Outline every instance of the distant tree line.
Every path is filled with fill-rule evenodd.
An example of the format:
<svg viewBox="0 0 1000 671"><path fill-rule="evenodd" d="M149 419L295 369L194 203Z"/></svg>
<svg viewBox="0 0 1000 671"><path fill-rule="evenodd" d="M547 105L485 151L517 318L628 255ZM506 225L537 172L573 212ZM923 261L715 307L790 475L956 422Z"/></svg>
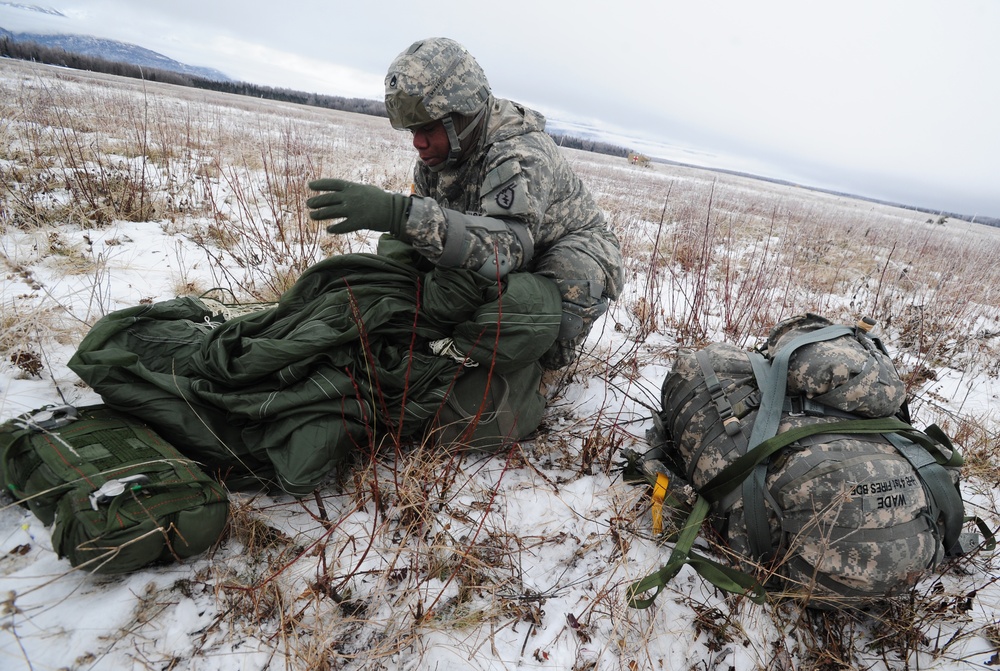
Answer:
<svg viewBox="0 0 1000 671"><path fill-rule="evenodd" d="M355 98L347 98L258 85L245 82L219 81L163 69L145 68L128 63L73 53L60 48L48 47L35 42L15 40L5 35L0 37L0 57L4 57L114 75L252 97L383 117L387 116L383 101ZM629 150L609 143L554 133L549 133L560 146L586 151L622 157L629 156Z"/></svg>
<svg viewBox="0 0 1000 671"><path fill-rule="evenodd" d="M608 143L565 135L557 133L549 132L549 134L559 146L568 148L621 157L625 158L631 153L628 149Z"/></svg>
<svg viewBox="0 0 1000 671"><path fill-rule="evenodd" d="M7 35L0 37L0 57L4 57L42 63L76 69L92 71L128 77L143 78L148 80L169 83L184 84L188 78L181 74L165 70L145 69L127 63L112 61L66 51L62 49L49 47L33 42L13 40Z"/></svg>
<svg viewBox="0 0 1000 671"><path fill-rule="evenodd" d="M226 93L267 99L382 117L387 116L383 102L369 99L347 98L314 93L310 93L284 88L269 87L242 82L231 82L215 81L192 76L189 86Z"/></svg>
<svg viewBox="0 0 1000 671"><path fill-rule="evenodd" d="M219 81L163 69L141 67L137 65L69 52L63 49L44 46L35 42L14 40L3 35L0 39L0 56L95 72L221 92L378 116L386 116L384 104L380 101L332 96L258 85L243 82Z"/></svg>

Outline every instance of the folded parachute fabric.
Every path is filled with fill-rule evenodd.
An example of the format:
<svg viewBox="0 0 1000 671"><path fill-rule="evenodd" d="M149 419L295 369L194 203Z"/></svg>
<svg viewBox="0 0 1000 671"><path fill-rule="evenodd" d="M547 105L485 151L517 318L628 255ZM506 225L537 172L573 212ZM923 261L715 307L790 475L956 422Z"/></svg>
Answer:
<svg viewBox="0 0 1000 671"><path fill-rule="evenodd" d="M196 297L186 297L124 309L105 316L95 324L69 362L69 367L102 396L104 402L148 422L181 451L226 475L230 487L248 486L258 480L299 496L309 493L340 460L384 435L414 436L432 419L465 367L452 356L436 356L428 343L451 337L455 351L501 375L533 364L555 340L562 310L558 290L550 280L527 273L510 274L501 286L465 269L435 269L425 272L397 259L365 253L332 257L309 268L273 307L227 320Z"/></svg>

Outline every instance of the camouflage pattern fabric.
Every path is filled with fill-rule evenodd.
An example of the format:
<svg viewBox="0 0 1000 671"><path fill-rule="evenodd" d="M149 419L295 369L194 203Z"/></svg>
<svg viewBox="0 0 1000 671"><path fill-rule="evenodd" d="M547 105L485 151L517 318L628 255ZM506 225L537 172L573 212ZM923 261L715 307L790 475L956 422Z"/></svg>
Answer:
<svg viewBox="0 0 1000 671"><path fill-rule="evenodd" d="M582 323L580 333L562 341L563 357L572 356L575 345L585 337L595 319L606 309L606 302L618 297L624 281L619 243L592 197L544 129L544 116L506 100L493 99L480 144L459 165L435 173L418 161L414 175L414 200L402 237L431 262L438 262L444 253L449 227L449 210L521 224L530 234L534 254L525 249L524 241L508 228L467 228L459 267L477 269L498 256L509 259L512 270L534 272L558 281L566 307L579 313ZM545 367L556 368L569 362L549 359Z"/></svg>
<svg viewBox="0 0 1000 671"><path fill-rule="evenodd" d="M929 494L912 463L884 436L824 433L797 441L771 457L766 476L766 509L772 547L778 548L769 589L808 600L809 605L822 608L860 605L906 587L943 558L942 532L934 522ZM762 401L748 353L732 345L717 342L701 351L702 362L694 352L681 353L661 389L662 410L655 419L676 468L698 490L752 447L748 444ZM829 340L830 348L802 347L791 360L788 386L796 385L796 393L818 398L823 396L808 386L814 380L824 394L849 385L853 407L868 409L865 392L876 396L886 406L898 409L882 378L851 375L846 371L858 363L854 346L840 340L863 343L867 336ZM713 510L717 527L747 570L754 570L743 502L738 487ZM777 434L805 425L840 421L858 416L814 402L805 410L786 397ZM794 334L831 323L812 314L777 325L768 340L767 353L774 355ZM706 361L719 386L713 391L706 382L706 370ZM957 486L957 470L948 469ZM842 350L846 365L835 353Z"/></svg>
<svg viewBox="0 0 1000 671"><path fill-rule="evenodd" d="M445 38L434 38L416 42L396 57L388 69L385 79L385 100L388 114L393 127L400 130L429 123L452 113L468 116L474 115L489 100L490 88L485 73L471 54L458 42Z"/></svg>
<svg viewBox="0 0 1000 671"><path fill-rule="evenodd" d="M682 468L678 469L697 491L739 456L745 452L759 404L759 395L753 381L753 370L744 350L727 343L716 343L708 346L705 350L740 423L740 433L732 436L723 430L718 410L705 386L701 369L693 352L681 353L676 360L672 371L665 379L661 390L663 431L671 438Z"/></svg>
<svg viewBox="0 0 1000 671"><path fill-rule="evenodd" d="M794 353L790 359L787 389L789 393L803 393L816 402L865 417L884 417L896 414L905 399L905 388L890 358L879 349L872 338L844 336L836 339L807 345ZM766 344L766 352L776 352L797 336L829 326L833 323L818 315L808 313L781 322L772 329Z"/></svg>
<svg viewBox="0 0 1000 671"><path fill-rule="evenodd" d="M787 594L808 598L814 607L828 608L861 603L872 598L890 595L912 585L944 557L944 548L928 513L930 501L912 465L883 437L822 434L801 440L768 470L767 487L777 507L768 511L773 546L780 548L782 589ZM742 501L729 512L728 540L733 551L744 558L750 555ZM805 417L785 417L778 433L809 423L836 422L837 418Z"/></svg>

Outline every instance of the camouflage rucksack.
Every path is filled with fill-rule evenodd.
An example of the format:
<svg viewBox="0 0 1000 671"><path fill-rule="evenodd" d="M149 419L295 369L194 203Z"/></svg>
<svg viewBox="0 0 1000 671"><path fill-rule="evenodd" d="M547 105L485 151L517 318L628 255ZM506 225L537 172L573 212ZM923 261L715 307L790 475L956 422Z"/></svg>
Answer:
<svg viewBox="0 0 1000 671"><path fill-rule="evenodd" d="M881 343L867 334L865 322L856 327L838 326L809 313L776 325L762 350L750 353L728 344L713 344L698 352L681 354L661 388L662 411L654 417L653 448L643 467L656 478L656 470L678 472L699 494L692 513L665 568L632 585L632 604L641 608L653 602L637 596L648 589L659 589L687 562L721 587L763 598L761 587L742 572L687 554L703 519L710 516L721 538L744 563L744 568L765 567L763 587L807 600L811 607L857 606L901 590L948 555L958 553L964 508L957 484L961 457L937 427L918 432L908 423L903 385Z"/></svg>
<svg viewBox="0 0 1000 671"><path fill-rule="evenodd" d="M148 426L102 405L46 407L0 424L0 482L16 500L32 511L51 531L53 549L75 566L97 573L123 573L149 564L187 558L208 549L216 542L227 525L229 506L225 490Z"/></svg>

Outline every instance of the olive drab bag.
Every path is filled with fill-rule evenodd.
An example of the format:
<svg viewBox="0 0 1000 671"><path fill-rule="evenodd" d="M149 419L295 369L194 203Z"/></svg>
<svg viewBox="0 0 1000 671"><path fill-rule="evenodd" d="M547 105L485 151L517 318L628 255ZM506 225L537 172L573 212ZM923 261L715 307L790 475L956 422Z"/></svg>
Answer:
<svg viewBox="0 0 1000 671"><path fill-rule="evenodd" d="M70 406L46 407L0 424L0 476L5 489L49 527L55 552L74 566L97 573L123 573L151 564L187 558L206 550L218 540L228 521L228 498L222 487L144 424L100 404L75 408Z"/></svg>
<svg viewBox="0 0 1000 671"><path fill-rule="evenodd" d="M646 607L656 598L639 598L647 590L659 590L687 563L716 585L763 601L765 589L804 599L808 606L822 608L858 606L902 590L950 554L959 554L970 539L961 532L965 511L957 484L961 457L937 426L919 432L909 422L903 385L882 344L868 334L869 321L851 328L808 313L777 324L760 350L752 353L722 342L680 356L661 386L662 410L654 417L653 448L644 458L661 462L662 469L644 465L648 473L674 471L699 494L665 567L631 586L631 606ZM703 520L708 518L735 555L743 559L741 571L689 552ZM749 577L755 566L766 568L760 582Z"/></svg>

